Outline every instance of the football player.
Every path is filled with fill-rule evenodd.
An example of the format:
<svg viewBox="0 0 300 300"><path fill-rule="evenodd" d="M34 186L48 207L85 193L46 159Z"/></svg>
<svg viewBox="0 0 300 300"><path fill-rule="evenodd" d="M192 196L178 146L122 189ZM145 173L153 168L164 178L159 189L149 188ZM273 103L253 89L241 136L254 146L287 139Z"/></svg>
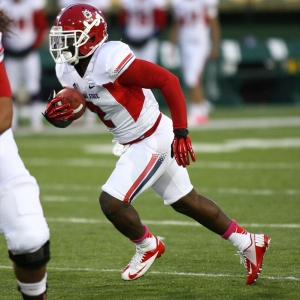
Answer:
<svg viewBox="0 0 300 300"><path fill-rule="evenodd" d="M157 63L158 50L159 44L159 34L165 29L167 21L167 5L166 0L122 0L120 3L121 8L118 19L124 41L129 45L137 58L150 61L150 62Z"/></svg>
<svg viewBox="0 0 300 300"><path fill-rule="evenodd" d="M99 200L103 213L119 232L136 245L136 252L131 260L121 273L121 278L128 281L136 279L144 275L156 259L165 252L165 244L151 233L146 224L142 224L138 213L131 203L147 189L152 188L163 200L165 205L171 206L174 210L193 219L236 246L247 268L246 284L254 284L261 270L264 255L269 245L270 239L267 235L248 232L231 219L211 200L198 194L191 183L186 167L196 159L189 136L185 100L177 77L165 69L148 61L137 59L127 44L119 41L108 41L107 26L102 13L92 6L81 4L69 6L58 15L50 32L50 51L56 63L56 75L62 86L77 88L86 98L87 107L97 115L112 134L115 145L113 152L120 157L114 170L102 188ZM64 128L72 123L74 114L68 103L59 105L60 98L53 93L44 112L46 118L53 126ZM171 112L171 119L162 113L151 89L160 89Z"/></svg>
<svg viewBox="0 0 300 300"><path fill-rule="evenodd" d="M18 149L14 139L11 127L13 111L12 106L12 95L3 60L4 56L4 49L1 43L2 38L2 34L8 34L8 27L12 21L0 10L0 143L1 147L0 158L0 231L5 237L7 242L9 258L13 261L14 272L18 282L19 290L22 294L23 299L27 300L31 299L40 300L46 300L46 284L47 280L46 265L50 258L49 243L49 239L50 235L48 226L44 217L39 197L39 187L34 177L30 175L23 163L18 153Z"/></svg>
<svg viewBox="0 0 300 300"><path fill-rule="evenodd" d="M14 105L14 111L12 128L15 132L18 128L20 108L21 106L18 99L21 85L29 98L28 100L30 108L29 112L31 129L33 133L40 133L43 129L43 118L41 114L45 105L45 101L42 94L41 82L42 70L41 60L38 50L41 46L48 31L48 22L44 11L46 4L46 0L1 0L0 7L14 21L10 26L11 35L2 38L6 50L5 59L5 64L13 95Z"/></svg>
<svg viewBox="0 0 300 300"><path fill-rule="evenodd" d="M197 126L205 124L209 121L209 113L211 108L211 104L206 98L203 86L203 75L207 59L216 60L219 54L220 28L218 14L218 0L172 0L171 4L173 15L173 23L170 35L170 41L174 46L178 43L180 52L182 76L185 84L189 92L190 103L188 115L188 119L190 126Z"/></svg>

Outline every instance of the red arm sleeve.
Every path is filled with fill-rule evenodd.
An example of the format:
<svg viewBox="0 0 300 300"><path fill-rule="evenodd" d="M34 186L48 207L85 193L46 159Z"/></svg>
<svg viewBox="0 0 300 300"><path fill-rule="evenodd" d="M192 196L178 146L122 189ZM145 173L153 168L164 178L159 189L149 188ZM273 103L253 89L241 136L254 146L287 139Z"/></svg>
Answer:
<svg viewBox="0 0 300 300"><path fill-rule="evenodd" d="M42 43L47 30L48 24L48 23L44 10L39 10L34 13L34 25L37 31L37 37L33 46L35 49L39 47Z"/></svg>
<svg viewBox="0 0 300 300"><path fill-rule="evenodd" d="M3 60L1 63L0 61L0 97L12 97L12 94L8 78L6 72Z"/></svg>
<svg viewBox="0 0 300 300"><path fill-rule="evenodd" d="M176 129L187 128L187 115L186 104L185 100L180 84L179 79L169 71L157 65L150 62L138 59L135 59L133 63L129 67L117 80L119 84L126 86L137 86L142 88L155 89L159 89L161 92L170 110L173 122L173 128Z"/></svg>

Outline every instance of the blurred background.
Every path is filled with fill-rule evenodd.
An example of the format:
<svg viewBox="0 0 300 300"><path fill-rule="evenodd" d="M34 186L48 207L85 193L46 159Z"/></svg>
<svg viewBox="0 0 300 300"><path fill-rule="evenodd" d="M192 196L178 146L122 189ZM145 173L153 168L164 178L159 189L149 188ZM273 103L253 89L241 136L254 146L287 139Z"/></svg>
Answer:
<svg viewBox="0 0 300 300"><path fill-rule="evenodd" d="M216 63L207 65L204 77L205 87L208 98L217 106L233 106L251 104L279 104L300 105L300 0L220 0L219 15L221 31L220 56ZM46 40L41 50L43 73L42 83L44 92L47 96L52 88L57 90L61 89L54 72L54 62L49 54L48 45L48 40ZM118 0L111 0L111 7L106 15L109 25L109 40L121 40L121 34L118 26L117 19L120 8ZM48 0L46 11L50 27L59 9L56 0ZM177 65L169 67L159 55L159 63L180 77L181 75ZM160 43L168 39L171 16L171 11L168 12L168 27L160 37ZM165 105L163 100L159 99L162 105Z"/></svg>
<svg viewBox="0 0 300 300"><path fill-rule="evenodd" d="M207 96L216 106L223 105L264 104L300 104L300 0L220 0L219 11L221 30L220 56L217 63L207 65L204 79ZM43 86L46 93L53 88L60 89L54 73L54 64L48 50L48 41L45 41L45 45L41 50L43 65ZM117 22L119 10L119 0L111 0L111 8L107 15L109 26L109 39L121 40L121 35ZM59 9L56 0L48 0L47 13L50 27ZM159 63L180 77L181 75L177 66L171 68L160 58ZM168 38L168 26L166 30L161 36L161 42ZM168 19L171 23L171 11Z"/></svg>

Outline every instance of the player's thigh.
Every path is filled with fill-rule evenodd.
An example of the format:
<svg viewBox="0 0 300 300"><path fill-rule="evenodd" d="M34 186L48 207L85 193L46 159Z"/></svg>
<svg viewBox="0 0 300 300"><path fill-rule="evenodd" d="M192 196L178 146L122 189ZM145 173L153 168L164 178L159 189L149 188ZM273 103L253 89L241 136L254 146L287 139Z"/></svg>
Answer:
<svg viewBox="0 0 300 300"><path fill-rule="evenodd" d="M169 167L165 171L152 187L157 194L163 198L165 205L170 205L189 193L193 187L190 181L189 175L186 168L180 167L174 159Z"/></svg>
<svg viewBox="0 0 300 300"><path fill-rule="evenodd" d="M160 124L154 134L138 143L131 145L118 161L114 170L102 189L112 196L123 201L130 202L134 200L137 196L150 187L159 179L172 162L171 153L171 144L174 136L172 130L172 123L170 119L164 116L163 115Z"/></svg>
<svg viewBox="0 0 300 300"><path fill-rule="evenodd" d="M50 235L49 229L45 219L43 213L39 198L39 188L37 184L28 180L29 178L24 177L24 183L19 182L16 186L9 186L9 184L1 188L0 207L0 227L1 233L3 233L6 239L8 245L8 249L12 251L15 254L21 254L34 251L40 248L49 239Z"/></svg>
<svg viewBox="0 0 300 300"><path fill-rule="evenodd" d="M41 64L40 57L38 53L39 52L33 52L29 55L28 55L24 61L24 64L26 71L25 83L26 89L30 94L36 94L40 91L41 81Z"/></svg>
<svg viewBox="0 0 300 300"><path fill-rule="evenodd" d="M165 170L169 162L169 159L166 153L156 153L141 143L136 143L138 144L131 145L125 153L121 157L117 163L115 168L108 180L102 188L103 190L112 196L122 201L131 202L139 195L154 184Z"/></svg>

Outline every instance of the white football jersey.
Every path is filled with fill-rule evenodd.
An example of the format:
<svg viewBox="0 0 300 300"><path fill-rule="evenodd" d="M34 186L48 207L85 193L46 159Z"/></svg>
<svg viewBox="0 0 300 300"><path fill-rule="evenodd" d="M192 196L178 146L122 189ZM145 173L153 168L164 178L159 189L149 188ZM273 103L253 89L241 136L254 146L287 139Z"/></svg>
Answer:
<svg viewBox="0 0 300 300"><path fill-rule="evenodd" d="M153 17L153 11L156 9L166 9L166 0L122 0L120 4L123 9L125 9L128 15L128 20L126 24L126 34L130 37L136 39L140 39L148 37L155 32L155 21Z"/></svg>
<svg viewBox="0 0 300 300"><path fill-rule="evenodd" d="M80 77L74 67L64 62L56 64L56 74L58 79L63 87L70 87L77 88L86 98L88 108L97 114L102 121L107 127L110 132L114 135L114 139L120 143L127 143L138 138L153 126L160 113L158 104L151 90L137 87L125 87L118 84L117 78L128 68L135 58L134 54L126 44L116 41L110 41L97 49L93 56L83 77Z"/></svg>
<svg viewBox="0 0 300 300"><path fill-rule="evenodd" d="M218 12L217 8L218 4L218 0L173 0L171 3L172 8L174 17L180 24L179 40L184 41L199 41L204 42L209 40L209 18L216 17Z"/></svg>
<svg viewBox="0 0 300 300"><path fill-rule="evenodd" d="M28 0L24 0L19 2L15 2L10 0L2 0L0 3L0 7L10 18L16 21L11 25L10 29L12 33L9 34L9 38L5 38L5 44L7 49L12 49L17 51L21 51L30 47L34 44L37 34L34 26L33 17L34 12L41 9L45 8L46 4L46 0L34 0L36 1Z"/></svg>

